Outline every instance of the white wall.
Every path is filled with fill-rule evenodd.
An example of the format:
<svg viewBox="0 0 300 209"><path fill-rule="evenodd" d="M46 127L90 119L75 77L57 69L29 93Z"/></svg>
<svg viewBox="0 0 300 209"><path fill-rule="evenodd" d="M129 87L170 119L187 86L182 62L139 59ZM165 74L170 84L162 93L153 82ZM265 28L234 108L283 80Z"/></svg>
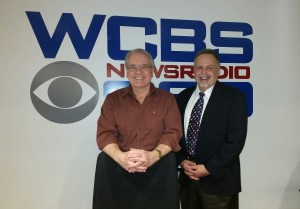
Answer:
<svg viewBox="0 0 300 209"><path fill-rule="evenodd" d="M208 37L204 40L208 47L215 47L210 44L210 25L216 21L249 23L253 29L253 34L247 37L253 42L253 60L248 63L223 64L226 65L245 65L251 68L251 79L225 79L221 81L248 82L253 85L253 113L249 118L249 130L246 144L241 156L242 160L242 175L243 191L240 196L241 209L295 209L300 207L300 143L298 131L300 122L299 72L298 65L300 49L299 32L300 2L295 0L279 1L242 1L230 0L225 2L192 0L184 1L160 1L156 0L144 2L134 0L120 1L81 1L77 0L69 1L0 1L1 22L0 41L1 45L0 70L0 200L1 209L91 209L96 158L99 152L95 140L96 123L104 97L103 92L103 84L107 81L114 80L121 81L126 79L114 74L111 79L106 73L106 63L118 65L123 62L111 59L107 52L107 20L114 15L133 17L147 17L156 21L158 28L157 34L150 37L144 37L139 30L134 33L126 30L122 34L122 47L127 48L144 47L144 41L156 44L158 48L158 55L155 60L157 65L171 63L161 62L160 47L160 19L200 20L205 23ZM39 114L33 105L30 94L31 84L36 75L44 66L58 61L70 61L80 64L89 70L96 79L99 86L99 99L95 108L88 116L77 122L64 124L49 121ZM51 37L63 13L72 13L84 37L88 29L93 15L107 15L89 59L79 59L68 36L65 37L55 58L45 58L26 15L26 11L40 11ZM160 77L153 80L156 85L163 81L193 81L189 78L167 79ZM222 48L222 52L229 53L238 49ZM175 65L192 64L178 61ZM190 46L182 46L182 51Z"/></svg>

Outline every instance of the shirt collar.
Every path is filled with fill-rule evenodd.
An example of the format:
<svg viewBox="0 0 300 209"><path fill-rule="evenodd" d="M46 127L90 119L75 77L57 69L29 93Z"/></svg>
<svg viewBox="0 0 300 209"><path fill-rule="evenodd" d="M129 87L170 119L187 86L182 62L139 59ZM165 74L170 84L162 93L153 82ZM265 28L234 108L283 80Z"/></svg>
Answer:
<svg viewBox="0 0 300 209"><path fill-rule="evenodd" d="M215 84L203 92L205 95L205 96L209 98L212 92L215 85ZM197 86L194 92L195 96L196 94L198 98L199 92L200 94L200 89L197 87L199 86Z"/></svg>

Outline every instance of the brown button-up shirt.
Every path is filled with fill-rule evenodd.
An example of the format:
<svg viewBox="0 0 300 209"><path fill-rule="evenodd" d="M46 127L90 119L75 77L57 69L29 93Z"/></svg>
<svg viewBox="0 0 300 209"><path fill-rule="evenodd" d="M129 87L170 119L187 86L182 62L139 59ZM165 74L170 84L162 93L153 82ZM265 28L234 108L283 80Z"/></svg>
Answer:
<svg viewBox="0 0 300 209"><path fill-rule="evenodd" d="M107 145L113 143L118 144L121 150L126 151L130 150L130 148L134 148L148 150L152 150L159 144L164 144L170 147L175 152L180 150L179 141L182 135L181 118L174 95L161 89L157 88L151 83L150 91L142 105L137 101L130 86L125 88L120 89L108 95L105 100L101 109L101 114L98 120L97 127L97 143L100 150L101 150Z"/></svg>

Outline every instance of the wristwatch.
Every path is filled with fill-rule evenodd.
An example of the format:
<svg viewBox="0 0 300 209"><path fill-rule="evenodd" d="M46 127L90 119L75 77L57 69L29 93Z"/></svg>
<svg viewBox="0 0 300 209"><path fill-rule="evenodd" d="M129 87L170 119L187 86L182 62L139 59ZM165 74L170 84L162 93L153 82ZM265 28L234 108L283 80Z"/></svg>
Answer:
<svg viewBox="0 0 300 209"><path fill-rule="evenodd" d="M162 156L162 154L161 150L160 150L156 148L157 149L153 149L158 153L159 157L159 160Z"/></svg>

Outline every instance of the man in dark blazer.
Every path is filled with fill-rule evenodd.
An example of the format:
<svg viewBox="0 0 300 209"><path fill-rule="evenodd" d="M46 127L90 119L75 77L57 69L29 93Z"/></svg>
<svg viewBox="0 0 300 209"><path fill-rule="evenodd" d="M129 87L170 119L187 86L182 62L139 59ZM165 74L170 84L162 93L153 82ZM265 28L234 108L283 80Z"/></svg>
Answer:
<svg viewBox="0 0 300 209"><path fill-rule="evenodd" d="M239 209L238 195L241 190L240 161L239 156L244 146L247 132L247 115L246 98L244 93L237 89L224 84L218 81L218 77L220 74L220 61L218 55L214 50L208 49L204 49L197 53L194 60L194 74L197 85L184 90L178 95L177 99L182 118L182 122L184 134L180 142L182 149L176 153L178 163L182 169L179 176L180 194L181 205L182 209ZM188 149L190 143L189 138L187 135L191 113L194 106L199 97L200 92L205 94L203 107L199 130L197 130L197 139L195 151L191 153Z"/></svg>

